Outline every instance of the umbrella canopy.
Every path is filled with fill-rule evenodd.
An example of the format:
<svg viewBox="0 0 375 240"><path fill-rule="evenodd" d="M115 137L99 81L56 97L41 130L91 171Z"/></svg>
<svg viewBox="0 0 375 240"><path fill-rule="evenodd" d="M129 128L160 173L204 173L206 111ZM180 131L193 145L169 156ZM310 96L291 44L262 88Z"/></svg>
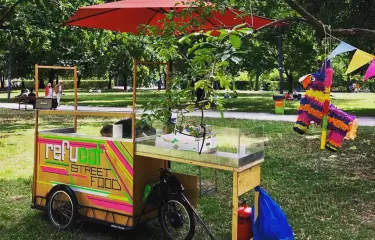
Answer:
<svg viewBox="0 0 375 240"><path fill-rule="evenodd" d="M224 13L214 10L212 11L202 19L199 7L194 7L194 0L126 0L84 7L82 7L64 24L67 25L110 30L120 32L139 33L141 25L150 25L162 29L164 20L166 20L166 13L173 11L176 15L172 21L182 24L190 23L193 19L198 20L200 24L199 28L191 27L185 31L191 32L199 30L207 31L217 29L231 28L244 23L255 30L263 26L272 22L272 20L263 17L255 16L243 16L242 12L232 9L225 10ZM183 10L192 6L194 10L190 16L183 17L179 15Z"/></svg>

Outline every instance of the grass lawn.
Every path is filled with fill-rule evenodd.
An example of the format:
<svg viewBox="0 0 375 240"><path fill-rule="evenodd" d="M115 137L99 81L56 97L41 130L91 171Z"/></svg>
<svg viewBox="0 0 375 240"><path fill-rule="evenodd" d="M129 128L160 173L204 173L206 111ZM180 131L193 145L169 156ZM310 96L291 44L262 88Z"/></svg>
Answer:
<svg viewBox="0 0 375 240"><path fill-rule="evenodd" d="M305 138L293 133L291 123L224 119L207 119L207 122L215 126L239 128L244 132L252 128L263 125L267 137L265 162L262 166L262 185L285 211L296 235L296 239L374 239L375 225L375 147L375 128L367 127L359 127L359 136L355 141L347 142L339 153L319 152L319 129L313 127ZM81 224L71 231L57 231L51 226L45 214L39 211L30 209L33 160L33 116L31 112L23 112L0 109L0 233L1 239L143 239L161 239L158 224L154 221L132 232L124 232L109 228L87 223ZM230 239L231 225L231 173L219 171L219 192L199 199L199 212L218 239ZM66 117L48 117L41 120L41 128L50 128L53 124L63 127L71 124L71 119ZM89 132L101 126L100 119L86 118L81 122L82 132ZM193 174L199 172L196 167L178 164L172 164L172 170ZM204 169L204 182L213 183L212 171ZM196 239L204 239L201 228ZM250 200L251 196L245 196Z"/></svg>
<svg viewBox="0 0 375 240"><path fill-rule="evenodd" d="M239 91L239 97L235 99L229 99L225 100L225 106L228 111L253 112L274 112L274 103L271 97L276 93L272 92L259 92ZM332 93L332 100L333 104L347 112L359 116L375 116L375 93ZM100 94L93 93L89 93L86 91L81 91L79 94L79 104L83 106L96 106L119 107L124 107L131 106L132 102L132 93L119 91L115 92L104 92ZM150 101L154 101L159 94L163 94L163 91L140 91L137 95L137 104L142 105ZM286 114L295 114L299 105L299 101L287 101L285 110ZM73 105L74 99L73 91L66 91L62 99L62 103L65 104ZM7 93L0 93L0 102L7 102ZM12 92L12 97L18 95L19 91ZM223 96L225 92L221 91L221 96Z"/></svg>

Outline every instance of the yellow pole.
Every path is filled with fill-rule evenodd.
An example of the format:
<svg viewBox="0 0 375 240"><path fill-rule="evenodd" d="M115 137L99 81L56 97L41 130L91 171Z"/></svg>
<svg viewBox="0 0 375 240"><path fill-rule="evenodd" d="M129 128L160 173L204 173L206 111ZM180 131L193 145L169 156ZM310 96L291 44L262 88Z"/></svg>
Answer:
<svg viewBox="0 0 375 240"><path fill-rule="evenodd" d="M237 240L237 236L238 218L238 195L238 172L234 171L233 172L233 186L232 205L232 240Z"/></svg>
<svg viewBox="0 0 375 240"><path fill-rule="evenodd" d="M38 121L39 115L38 117L39 112L37 109L34 114L35 120L34 139L34 162L33 177L32 196L32 202L34 206L36 204L35 200L36 194L36 189L37 173L38 151Z"/></svg>
<svg viewBox="0 0 375 240"><path fill-rule="evenodd" d="M77 74L78 74L76 65L74 68L74 111L77 111L78 107L78 79ZM76 115L74 115L74 127L76 133L77 131L77 126L78 116Z"/></svg>
<svg viewBox="0 0 375 240"><path fill-rule="evenodd" d="M38 69L38 64L35 64L35 82L34 80L35 86L35 90L36 98L38 98L39 84L39 78L38 80L39 76L38 73L39 67Z"/></svg>

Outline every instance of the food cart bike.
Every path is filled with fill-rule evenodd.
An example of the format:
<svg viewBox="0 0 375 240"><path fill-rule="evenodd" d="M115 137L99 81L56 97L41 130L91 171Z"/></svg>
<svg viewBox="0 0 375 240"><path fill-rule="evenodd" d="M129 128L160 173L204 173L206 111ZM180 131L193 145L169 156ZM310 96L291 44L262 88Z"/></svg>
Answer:
<svg viewBox="0 0 375 240"><path fill-rule="evenodd" d="M136 69L138 64L146 64L134 59L133 104L130 112L99 112L78 110L77 67L40 66L35 65L35 91L38 95L38 70L47 68L72 70L74 74L74 111L69 111L36 109L35 116L34 168L32 195L32 208L46 211L53 225L59 229L70 228L78 218L103 223L120 230L129 230L141 223L157 217L166 236L170 239L189 239L193 238L196 216L201 223L192 206L197 206L198 193L197 189L198 177L189 175L173 173L169 170L170 161L218 170L231 171L233 176L232 213L232 239L237 240L239 197L260 185L260 172L261 164L264 160L263 146L258 144L256 148L252 148L249 139L237 129L232 131L238 148L231 152L221 151L196 152L180 149L175 145L160 143L160 139L168 135L159 132L152 136L137 138L135 132L136 128L135 124L137 116L135 107L137 90L136 86L137 78ZM132 118L132 138L126 139L118 136L110 137L92 137L78 133L78 119L82 116ZM72 116L74 120L72 127L40 131L38 121L41 115L59 115ZM254 205L256 206L254 216L256 220L258 205L258 195L255 191ZM220 144L220 138L213 138L210 142L211 146ZM158 183L153 185L149 194L145 196L145 187L153 183ZM230 133L226 128L221 139L228 138ZM194 144L205 144L196 139ZM171 73L167 67L167 79Z"/></svg>

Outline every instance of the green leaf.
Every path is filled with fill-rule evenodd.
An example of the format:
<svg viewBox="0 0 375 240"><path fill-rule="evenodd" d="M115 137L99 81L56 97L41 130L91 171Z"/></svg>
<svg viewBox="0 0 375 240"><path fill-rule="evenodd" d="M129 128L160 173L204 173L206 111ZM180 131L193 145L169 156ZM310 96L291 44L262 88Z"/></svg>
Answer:
<svg viewBox="0 0 375 240"><path fill-rule="evenodd" d="M205 105L205 109L208 110L211 108L211 103L209 102Z"/></svg>
<svg viewBox="0 0 375 240"><path fill-rule="evenodd" d="M181 38L177 41L180 43L186 42L184 41L190 36L185 36Z"/></svg>
<svg viewBox="0 0 375 240"><path fill-rule="evenodd" d="M192 105L188 105L187 108L188 111L191 112L194 110L194 106Z"/></svg>
<svg viewBox="0 0 375 240"><path fill-rule="evenodd" d="M219 31L221 36L222 35L226 35L228 32L229 31L225 29L221 29Z"/></svg>
<svg viewBox="0 0 375 240"><path fill-rule="evenodd" d="M238 31L239 32L247 35L253 33L253 30L250 28L243 28L236 31Z"/></svg>
<svg viewBox="0 0 375 240"><path fill-rule="evenodd" d="M234 56L230 58L232 59L231 60L237 64L241 62L243 60L241 58Z"/></svg>
<svg viewBox="0 0 375 240"><path fill-rule="evenodd" d="M242 28L242 27L247 25L247 23L244 23L240 24L234 27L233 30L237 30L238 28Z"/></svg>
<svg viewBox="0 0 375 240"><path fill-rule="evenodd" d="M221 59L222 61L226 61L231 55L230 54L226 54L222 56Z"/></svg>
<svg viewBox="0 0 375 240"><path fill-rule="evenodd" d="M234 48L235 48L237 49L241 47L242 43L241 38L238 36L234 34L231 34L229 37L229 39Z"/></svg>

